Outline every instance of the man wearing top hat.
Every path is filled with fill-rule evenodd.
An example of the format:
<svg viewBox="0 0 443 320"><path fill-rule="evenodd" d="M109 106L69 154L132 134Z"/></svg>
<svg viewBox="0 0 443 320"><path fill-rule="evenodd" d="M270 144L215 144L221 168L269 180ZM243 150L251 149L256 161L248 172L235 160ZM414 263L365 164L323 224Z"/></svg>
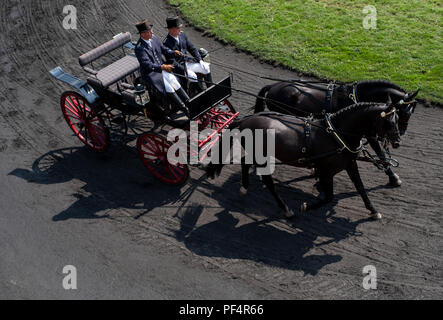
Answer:
<svg viewBox="0 0 443 320"><path fill-rule="evenodd" d="M135 53L140 65L140 70L143 81L160 92L161 94L166 95L173 102L189 117L189 111L185 104L189 99L189 97L182 87L177 79L172 72L174 71L174 66L170 64L166 64L163 60L162 54L169 58L184 55L179 51L171 50L163 45L159 39L154 35L152 29L153 25L144 20L136 24L140 37L135 47Z"/></svg>
<svg viewBox="0 0 443 320"><path fill-rule="evenodd" d="M203 61L201 56L196 48L181 29L183 25L179 22L179 17L175 16L176 17L170 17L166 19L168 34L163 42L165 46L172 50L177 50L186 55L188 51L194 58L187 58L185 62L188 75L191 85L198 86L197 90L202 92L201 82L199 85L197 74L202 74L208 85L212 82L212 76L211 76L209 64ZM183 65L179 64L176 59L173 57L167 61L173 63L174 67L174 73L184 75L184 69Z"/></svg>

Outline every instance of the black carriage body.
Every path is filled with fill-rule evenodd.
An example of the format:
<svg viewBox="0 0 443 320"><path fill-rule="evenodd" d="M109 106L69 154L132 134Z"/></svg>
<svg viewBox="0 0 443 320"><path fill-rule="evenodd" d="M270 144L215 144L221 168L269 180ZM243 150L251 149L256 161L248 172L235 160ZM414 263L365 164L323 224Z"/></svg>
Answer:
<svg viewBox="0 0 443 320"><path fill-rule="evenodd" d="M97 94L100 98L92 105L98 113L102 113L109 109L116 109L127 114L138 114L142 112L142 106L136 103L135 99L136 99L135 93L129 92L129 90L123 90L119 89L116 85L112 87L104 88L89 80L88 83L93 89ZM148 104L146 107L150 106Z"/></svg>
<svg viewBox="0 0 443 320"><path fill-rule="evenodd" d="M157 178L165 183L177 185L185 182L189 174L187 163L170 164L167 158L167 152L171 143L167 140L162 128L166 126L186 129L189 125L189 121L194 120L198 122L200 130L209 127L214 130L212 137L218 137L221 133L238 115L227 99L231 96L231 78L228 76L190 99L187 103L190 113L190 118L185 117L182 111L172 109L166 118L162 116L158 117L154 111L160 108L165 110L166 99L158 94L149 91L150 100L143 105L137 103L135 87L140 76L138 60L133 53L126 54L124 47L134 49L130 33L121 33L111 40L84 54L79 57L79 62L88 76L86 81L64 72L61 68L57 67L50 71L51 75L77 89L81 94L71 91L67 91L62 94L61 103L62 112L69 126L81 141L91 149L97 152L102 152L106 150L110 142L109 132L114 120L123 119L126 136L128 128L127 121L131 115L140 115L146 117L154 122L154 130L138 135L137 146L139 155L145 167ZM96 60L118 49L122 49L123 56L104 66L102 65L95 69ZM199 145L207 155L213 144L207 139L199 142ZM121 111L122 117L115 114L113 110ZM108 120L108 126L102 118L104 114Z"/></svg>
<svg viewBox="0 0 443 320"><path fill-rule="evenodd" d="M232 93L231 88L231 78L232 77L228 76L214 85L197 95L190 100L187 105L190 111L191 115L191 119L196 119L198 118L207 112L212 108L220 103L230 97Z"/></svg>

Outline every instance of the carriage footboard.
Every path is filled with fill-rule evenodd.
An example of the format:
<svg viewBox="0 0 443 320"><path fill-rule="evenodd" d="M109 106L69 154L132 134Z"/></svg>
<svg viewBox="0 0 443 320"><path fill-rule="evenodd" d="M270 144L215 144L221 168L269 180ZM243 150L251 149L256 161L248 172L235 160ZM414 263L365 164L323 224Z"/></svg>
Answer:
<svg viewBox="0 0 443 320"><path fill-rule="evenodd" d="M204 91L194 97L189 101L187 105L190 111L191 115L191 119L196 119L224 100L231 96L231 79L229 76L224 79L210 87Z"/></svg>

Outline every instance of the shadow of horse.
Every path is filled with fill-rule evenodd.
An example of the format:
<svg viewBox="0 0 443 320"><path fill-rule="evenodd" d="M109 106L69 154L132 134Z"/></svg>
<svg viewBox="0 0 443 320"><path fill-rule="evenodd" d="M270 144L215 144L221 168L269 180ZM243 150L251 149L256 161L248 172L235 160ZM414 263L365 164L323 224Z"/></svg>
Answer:
<svg viewBox="0 0 443 320"><path fill-rule="evenodd" d="M177 240L183 242L187 249L200 256L249 260L280 268L303 271L305 274L316 275L324 266L342 261L341 255L327 253L324 247L331 243L337 243L351 236L360 236L356 226L364 222L370 221L369 217L354 221L344 218L335 216L334 206L339 202L337 198L330 204L309 214L292 221L282 220L280 215L271 213L276 209L272 194L263 195L267 190L248 196L257 184L251 181L250 192L242 199L237 192L232 192L232 185L240 180L240 173L234 173L220 186L213 185L205 181L200 182L202 188L218 202L223 209L215 215L217 220L198 226L197 223L205 208L201 205L194 208L188 208L180 214L180 230L175 232ZM287 199L291 196L295 202L293 189L286 188L281 194ZM305 199L312 196L297 189L298 198ZM340 194L341 198L354 196L350 194ZM244 223L246 219L250 223ZM308 178L299 178L303 180Z"/></svg>

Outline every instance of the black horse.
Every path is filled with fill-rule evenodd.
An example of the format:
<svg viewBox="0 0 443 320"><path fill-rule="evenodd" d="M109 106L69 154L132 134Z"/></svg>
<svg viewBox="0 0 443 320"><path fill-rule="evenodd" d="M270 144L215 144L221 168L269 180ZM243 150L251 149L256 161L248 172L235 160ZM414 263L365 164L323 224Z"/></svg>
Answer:
<svg viewBox="0 0 443 320"><path fill-rule="evenodd" d="M269 110L293 115L304 116L335 112L357 102L370 102L393 103L398 110L400 135L403 135L407 129L408 123L411 116L415 109L416 103L415 98L420 90L413 93L409 93L399 86L390 82L382 80L372 80L368 81L357 82L353 84L335 84L300 82L280 82L266 86L259 92L254 111L256 113L261 112L265 110L265 101ZM398 175L393 172L389 164L384 162L385 172L389 177L389 182L391 186L397 187L401 185L401 181ZM368 139L369 144L381 159L385 159L386 156L378 141L372 139Z"/></svg>
<svg viewBox="0 0 443 320"><path fill-rule="evenodd" d="M301 212L317 208L333 200L333 176L345 169L363 200L373 219L380 219L381 215L371 204L361 180L356 160L361 147L361 138L366 137L386 137L396 149L400 144L400 136L398 128L398 117L396 109L391 105L376 103L358 103L341 110L331 115L327 114L324 118L311 121L302 118L276 113L264 112L245 117L233 123L232 128L239 128L240 133L248 129L254 131L258 129L275 129L275 158L285 164L300 167L311 167L315 169L315 174L319 179L320 186L324 194L324 199L320 195L316 202L308 204L304 202L301 208ZM262 175L262 181L270 190L286 217L291 218L294 214L277 194L271 174ZM249 169L252 165L259 166L254 159L254 163L242 163L242 186L241 193L247 193ZM206 170L208 177L213 178L220 173L223 164L218 164L214 161L208 165ZM267 153L267 144L265 139L263 151Z"/></svg>

